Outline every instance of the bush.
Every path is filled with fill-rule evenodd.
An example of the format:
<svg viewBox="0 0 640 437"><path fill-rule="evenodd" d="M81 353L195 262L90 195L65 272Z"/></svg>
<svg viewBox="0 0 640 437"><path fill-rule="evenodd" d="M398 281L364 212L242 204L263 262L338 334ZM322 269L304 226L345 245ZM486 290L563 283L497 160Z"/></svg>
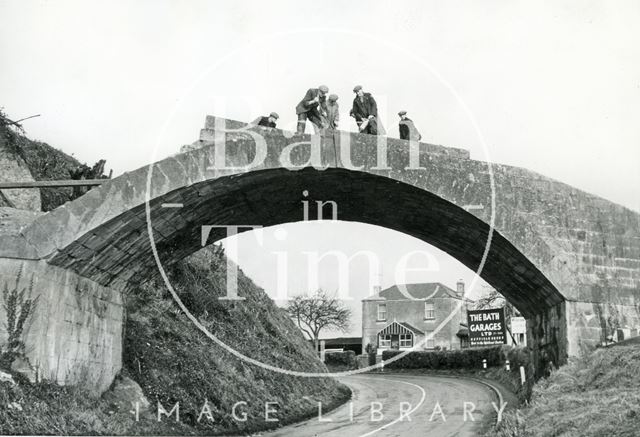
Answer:
<svg viewBox="0 0 640 437"><path fill-rule="evenodd" d="M327 352L325 356L325 364L329 366L345 366L349 368L356 368L356 355L354 351L346 350L348 351L334 352Z"/></svg>
<svg viewBox="0 0 640 437"><path fill-rule="evenodd" d="M512 371L518 371L518 367L522 365L528 369L531 365L530 355L526 349L501 346L444 351L413 351L401 358L385 365L385 367L392 369L478 369L483 367L483 359L487 359L487 367L503 366L506 359L510 360ZM385 362L402 353L401 351L384 351L382 357Z"/></svg>

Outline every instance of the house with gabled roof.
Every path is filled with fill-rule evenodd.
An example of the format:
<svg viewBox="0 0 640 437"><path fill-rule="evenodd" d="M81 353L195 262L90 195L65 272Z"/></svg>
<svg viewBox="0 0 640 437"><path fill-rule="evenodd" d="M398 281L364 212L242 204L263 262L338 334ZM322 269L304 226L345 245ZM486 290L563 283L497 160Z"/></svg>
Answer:
<svg viewBox="0 0 640 437"><path fill-rule="evenodd" d="M466 310L473 302L465 298L464 282L460 280L454 290L441 283L423 283L394 285L367 298L362 301L362 348L375 347L380 355L385 350L394 349L399 350L460 349L468 346L468 331L466 325Z"/></svg>

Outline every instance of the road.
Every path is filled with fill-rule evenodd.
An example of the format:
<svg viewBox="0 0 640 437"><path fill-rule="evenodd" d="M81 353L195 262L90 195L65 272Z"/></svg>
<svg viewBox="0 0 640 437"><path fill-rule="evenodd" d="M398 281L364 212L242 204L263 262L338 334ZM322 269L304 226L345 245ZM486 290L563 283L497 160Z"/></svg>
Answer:
<svg viewBox="0 0 640 437"><path fill-rule="evenodd" d="M297 437L334 436L344 437L433 436L475 436L479 434L486 423L496 417L492 401L499 409L499 401L495 393L484 384L468 379L420 375L385 375L367 374L340 378L341 382L349 386L354 393L351 401L330 413L299 424L291 425L263 435L267 437L293 436ZM467 414L465 419L465 401ZM401 409L407 413L402 415Z"/></svg>

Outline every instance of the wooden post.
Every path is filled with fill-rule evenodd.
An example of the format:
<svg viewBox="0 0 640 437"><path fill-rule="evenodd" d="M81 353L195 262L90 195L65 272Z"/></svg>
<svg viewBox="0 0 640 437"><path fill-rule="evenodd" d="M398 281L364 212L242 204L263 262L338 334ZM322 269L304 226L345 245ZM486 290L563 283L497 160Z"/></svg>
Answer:
<svg viewBox="0 0 640 437"><path fill-rule="evenodd" d="M523 366L520 366L520 373L521 381L521 385L525 385L524 384L526 380L525 374L525 370Z"/></svg>
<svg viewBox="0 0 640 437"><path fill-rule="evenodd" d="M487 367L487 360L485 359L482 360L483 368L484 369L488 368Z"/></svg>
<svg viewBox="0 0 640 437"><path fill-rule="evenodd" d="M325 350L325 340L320 340L320 358L322 362L325 362L326 355Z"/></svg>
<svg viewBox="0 0 640 437"><path fill-rule="evenodd" d="M74 187L97 186L109 181L109 179L85 179L81 180L53 180L35 181L13 182L0 182L0 189L13 189L38 188Z"/></svg>
<svg viewBox="0 0 640 437"><path fill-rule="evenodd" d="M506 370L509 371L510 371L510 361L508 360L506 360L505 365Z"/></svg>

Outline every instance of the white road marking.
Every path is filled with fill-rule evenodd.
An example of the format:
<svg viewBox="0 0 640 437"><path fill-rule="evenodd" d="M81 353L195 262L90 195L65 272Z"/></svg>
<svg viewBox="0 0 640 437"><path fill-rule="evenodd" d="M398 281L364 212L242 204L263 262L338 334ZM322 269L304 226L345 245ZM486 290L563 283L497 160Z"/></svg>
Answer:
<svg viewBox="0 0 640 437"><path fill-rule="evenodd" d="M392 379L376 377L377 378L366 378L369 379L373 379L377 380L382 379L391 382L398 382L418 388L422 394L420 401L416 406L407 413L400 413L399 417L393 421L382 426L376 429L361 435L360 437L366 437L374 434L389 427L402 420L406 417L411 415L423 404L426 397L426 393L424 389L418 385L413 383L407 382L397 379Z"/></svg>

